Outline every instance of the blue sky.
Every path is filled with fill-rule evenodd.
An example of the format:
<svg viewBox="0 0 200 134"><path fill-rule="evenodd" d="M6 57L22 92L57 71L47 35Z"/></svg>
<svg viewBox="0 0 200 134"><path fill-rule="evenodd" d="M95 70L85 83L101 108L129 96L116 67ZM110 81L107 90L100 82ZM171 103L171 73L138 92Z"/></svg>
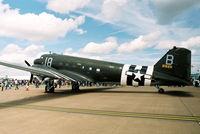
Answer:
<svg viewBox="0 0 200 134"><path fill-rule="evenodd" d="M194 67L191 71L196 72L200 67L200 8L200 0L113 0L27 0L19 0L15 1L11 0L0 0L0 60L2 60L23 65L25 59L31 62L42 54L50 51L56 53L97 59L129 64L150 65L154 65L168 50L174 46L186 47L192 51L192 64ZM28 75L26 73L14 70L9 70L9 75ZM7 68L1 67L1 75L4 75L8 73Z"/></svg>

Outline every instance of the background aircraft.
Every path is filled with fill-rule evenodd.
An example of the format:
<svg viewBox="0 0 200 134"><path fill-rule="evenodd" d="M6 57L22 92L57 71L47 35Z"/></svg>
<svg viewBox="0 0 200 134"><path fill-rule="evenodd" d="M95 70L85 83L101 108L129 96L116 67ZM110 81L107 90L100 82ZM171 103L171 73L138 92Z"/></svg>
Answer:
<svg viewBox="0 0 200 134"><path fill-rule="evenodd" d="M27 67L8 63L4 62L0 62L0 65L31 72L31 78L30 83L32 80L34 75L38 77L46 83L45 92L54 92L54 79L63 79L68 80L72 82L72 90L79 90L79 82L85 83L83 82L113 83L117 83L123 85L134 86L132 85L142 86L147 85L156 86L161 94L165 91L159 87L164 85L171 86L181 86L190 85L191 60L191 51L187 49L183 48L178 48L174 47L174 48L170 50L153 66L140 66L136 65L122 64L110 62L83 58L63 55L53 54L46 54L42 55L39 59L34 60L34 65L31 66L27 61L24 62L28 65Z"/></svg>

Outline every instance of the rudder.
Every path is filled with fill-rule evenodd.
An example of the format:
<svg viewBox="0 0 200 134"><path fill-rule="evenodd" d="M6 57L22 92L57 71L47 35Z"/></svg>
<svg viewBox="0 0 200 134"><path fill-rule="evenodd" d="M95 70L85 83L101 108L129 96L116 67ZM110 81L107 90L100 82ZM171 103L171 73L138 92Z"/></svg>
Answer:
<svg viewBox="0 0 200 134"><path fill-rule="evenodd" d="M153 78L154 79L157 81L157 84L164 85L189 85L190 81L191 65L191 51L185 48L178 48L174 47L174 48L170 50L154 65Z"/></svg>

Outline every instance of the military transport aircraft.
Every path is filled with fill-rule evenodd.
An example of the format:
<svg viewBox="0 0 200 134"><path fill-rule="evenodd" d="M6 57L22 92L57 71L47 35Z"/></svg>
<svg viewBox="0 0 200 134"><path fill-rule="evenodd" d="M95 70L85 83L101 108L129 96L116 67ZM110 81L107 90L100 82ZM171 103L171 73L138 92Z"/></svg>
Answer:
<svg viewBox="0 0 200 134"><path fill-rule="evenodd" d="M27 67L8 63L4 62L0 62L0 66L1 65L17 69L26 71L31 72L31 76L30 83L35 75L42 80L46 81L45 92L54 92L54 79L61 79L68 80L72 82L72 90L76 91L79 90L79 82L89 82L108 83L106 82L118 83L122 85L126 85L131 86L136 85L141 86L148 85L157 87L159 93L163 93L164 89L160 88L160 86L181 86L190 85L191 60L191 51L185 48L179 48L175 47L170 50L153 66L142 66L136 65L122 64L104 61L83 58L64 55L52 54L46 54L42 55L39 59L35 59L32 67L26 60Z"/></svg>

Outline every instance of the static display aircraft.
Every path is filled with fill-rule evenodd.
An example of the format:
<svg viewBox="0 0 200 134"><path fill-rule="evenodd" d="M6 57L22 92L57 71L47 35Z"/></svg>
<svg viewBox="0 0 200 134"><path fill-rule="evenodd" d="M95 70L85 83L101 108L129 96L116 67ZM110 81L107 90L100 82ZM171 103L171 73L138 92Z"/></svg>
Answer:
<svg viewBox="0 0 200 134"><path fill-rule="evenodd" d="M72 82L72 90L79 90L79 83L89 82L108 83L118 83L122 85L134 86L132 85L142 86L146 85L155 86L158 88L158 92L163 93L164 89L160 88L160 86L181 86L190 85L191 60L191 51L185 48L178 48L174 47L174 48L170 50L153 66L142 66L136 65L122 64L104 61L83 58L63 55L53 54L46 54L42 55L39 59L34 60L34 65L31 66L27 61L24 62L28 65L27 67L8 63L4 62L0 62L0 66L1 65L17 69L26 71L31 72L31 82L34 76L36 76L42 80L46 81L45 92L54 92L54 79L62 79L67 80Z"/></svg>

